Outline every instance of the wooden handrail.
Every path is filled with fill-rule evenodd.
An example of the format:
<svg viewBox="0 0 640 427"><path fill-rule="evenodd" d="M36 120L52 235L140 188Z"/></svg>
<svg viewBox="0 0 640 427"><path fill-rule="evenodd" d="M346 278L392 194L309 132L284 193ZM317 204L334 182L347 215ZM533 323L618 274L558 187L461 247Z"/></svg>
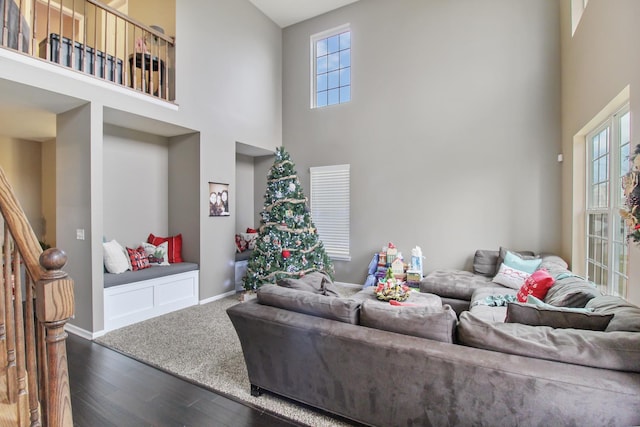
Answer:
<svg viewBox="0 0 640 427"><path fill-rule="evenodd" d="M0 283L0 332L3 336L0 356L0 375L5 375L7 388L5 392L10 405L8 410L14 407L16 426L73 427L73 422L67 361L65 324L73 316L74 308L73 282L62 269L68 260L66 254L55 247L43 251L26 217L2 168L0 168L0 212L4 220L4 238L0 252L2 256ZM23 314L22 282L23 266L26 292L24 302L25 309Z"/></svg>
<svg viewBox="0 0 640 427"><path fill-rule="evenodd" d="M44 269L39 262L39 257L42 249L34 232L27 220L25 214L15 196L13 190L6 177L4 171L0 167L0 212L4 218L9 230L20 253L24 264L32 279L36 282L41 280L44 273Z"/></svg>

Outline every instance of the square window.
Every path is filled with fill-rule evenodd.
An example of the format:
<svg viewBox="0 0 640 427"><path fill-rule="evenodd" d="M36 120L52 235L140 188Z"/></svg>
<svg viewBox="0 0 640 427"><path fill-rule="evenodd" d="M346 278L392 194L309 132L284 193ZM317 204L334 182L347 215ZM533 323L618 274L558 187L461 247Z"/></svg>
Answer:
<svg viewBox="0 0 640 427"><path fill-rule="evenodd" d="M335 71L328 73L328 89L332 89L340 87L340 71Z"/></svg>
<svg viewBox="0 0 640 427"><path fill-rule="evenodd" d="M321 74L317 76L317 91L323 91L327 89L327 74Z"/></svg>
<svg viewBox="0 0 640 427"><path fill-rule="evenodd" d="M328 91L328 105L332 105L340 103L339 102L339 89L332 89Z"/></svg>
<svg viewBox="0 0 640 427"><path fill-rule="evenodd" d="M326 106L327 104L327 91L322 91L317 93L317 106L319 107Z"/></svg>
<svg viewBox="0 0 640 427"><path fill-rule="evenodd" d="M336 36L330 37L327 40L327 51L329 54L340 51L339 44L339 37L337 34Z"/></svg>
<svg viewBox="0 0 640 427"><path fill-rule="evenodd" d="M348 31L343 33L339 35L340 42L339 40L340 50L342 50L347 49L351 47L351 35L350 31Z"/></svg>
<svg viewBox="0 0 640 427"><path fill-rule="evenodd" d="M325 39L317 41L316 46L316 56L318 57L323 56L327 54L327 39Z"/></svg>
<svg viewBox="0 0 640 427"><path fill-rule="evenodd" d="M326 73L328 71L327 62L327 56L323 56L318 58L317 59L317 72L318 74L322 73Z"/></svg>

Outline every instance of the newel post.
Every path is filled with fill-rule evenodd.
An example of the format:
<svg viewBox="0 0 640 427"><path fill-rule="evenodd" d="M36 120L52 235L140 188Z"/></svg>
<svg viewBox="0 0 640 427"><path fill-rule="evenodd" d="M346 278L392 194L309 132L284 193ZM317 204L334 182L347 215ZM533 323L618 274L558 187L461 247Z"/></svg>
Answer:
<svg viewBox="0 0 640 427"><path fill-rule="evenodd" d="M41 254L39 261L44 270L42 278L36 285L36 316L38 320L45 328L45 348L47 379L47 390L42 390L41 396L46 398L45 406L47 410L46 418L48 427L69 427L73 426L66 348L66 342L67 334L64 329L65 324L74 314L74 303L73 282L62 269L67 261L67 256L64 251L52 247Z"/></svg>

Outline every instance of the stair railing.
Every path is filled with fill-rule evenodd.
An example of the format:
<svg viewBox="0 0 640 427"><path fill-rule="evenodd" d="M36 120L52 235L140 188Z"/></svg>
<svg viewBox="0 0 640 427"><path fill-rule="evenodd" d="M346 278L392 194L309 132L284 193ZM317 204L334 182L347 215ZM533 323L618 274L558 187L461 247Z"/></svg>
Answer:
<svg viewBox="0 0 640 427"><path fill-rule="evenodd" d="M0 375L6 374L6 398L8 405L3 405L3 412L10 410L16 411L12 416L17 426L73 427L66 347L64 326L73 315L74 309L73 282L62 269L68 260L64 252L56 248L48 249L44 252L1 167L0 169L0 212L2 216L2 272L0 279Z"/></svg>

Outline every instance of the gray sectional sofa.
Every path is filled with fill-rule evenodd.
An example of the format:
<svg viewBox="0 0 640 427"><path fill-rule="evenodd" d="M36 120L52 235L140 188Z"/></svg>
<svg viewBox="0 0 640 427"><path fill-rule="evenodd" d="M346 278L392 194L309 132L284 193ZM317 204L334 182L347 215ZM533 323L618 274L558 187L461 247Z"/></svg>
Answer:
<svg viewBox="0 0 640 427"><path fill-rule="evenodd" d="M261 286L256 299L230 307L228 313L239 336L253 393L272 392L366 425L383 426L576 426L623 426L640 425L640 309L618 298L599 295L592 286L569 272L561 259L544 256L541 266L556 276L556 282L547 295L551 302L587 306L588 312L579 314L590 319L608 317L605 330L586 330L564 327L536 326L504 320L508 316L537 321L554 310L515 304L495 307L474 301L486 301L496 296L513 295L514 291L486 281L488 287L479 286L471 290L466 309L457 317L449 302L451 295L440 295L443 306L394 306L371 299L370 287L349 298L329 296L272 285ZM574 315L553 312L563 321Z"/></svg>

